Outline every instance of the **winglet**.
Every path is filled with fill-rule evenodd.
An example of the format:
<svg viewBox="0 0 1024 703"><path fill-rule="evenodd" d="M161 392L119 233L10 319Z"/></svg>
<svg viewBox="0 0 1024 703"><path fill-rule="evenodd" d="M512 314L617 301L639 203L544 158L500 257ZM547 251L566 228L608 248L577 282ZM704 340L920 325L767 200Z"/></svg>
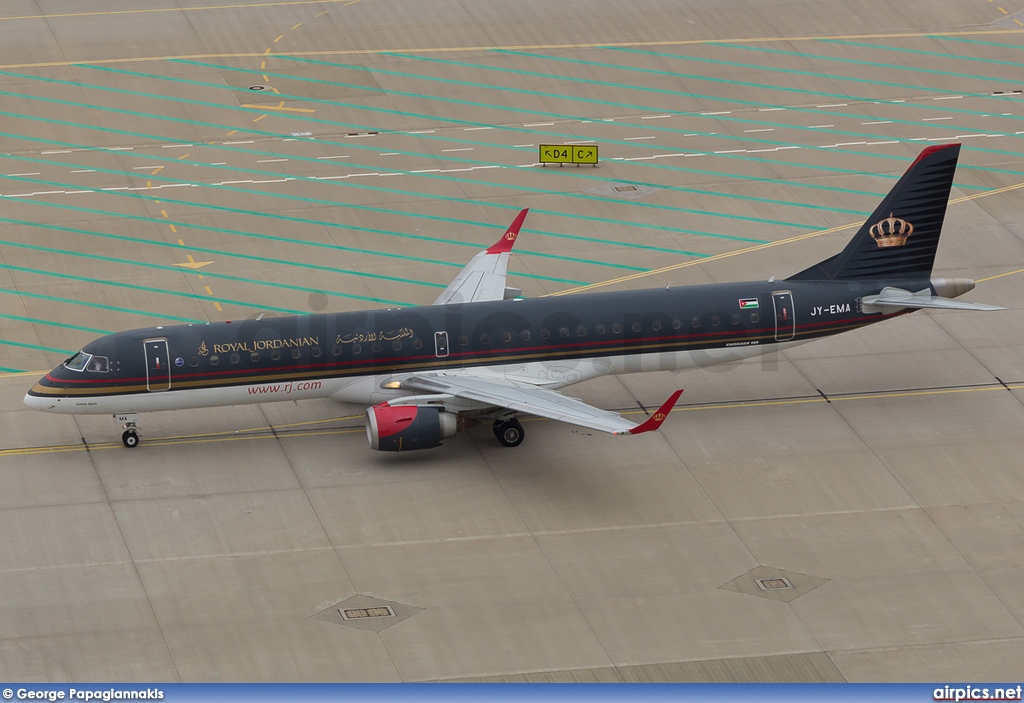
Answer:
<svg viewBox="0 0 1024 703"><path fill-rule="evenodd" d="M633 435L658 430L668 416L677 401L683 392L682 389L674 392L664 404L652 415L647 420L627 432Z"/></svg>
<svg viewBox="0 0 1024 703"><path fill-rule="evenodd" d="M528 212L530 208L524 208L518 215L499 240L485 251L489 254L498 254L511 251Z"/></svg>

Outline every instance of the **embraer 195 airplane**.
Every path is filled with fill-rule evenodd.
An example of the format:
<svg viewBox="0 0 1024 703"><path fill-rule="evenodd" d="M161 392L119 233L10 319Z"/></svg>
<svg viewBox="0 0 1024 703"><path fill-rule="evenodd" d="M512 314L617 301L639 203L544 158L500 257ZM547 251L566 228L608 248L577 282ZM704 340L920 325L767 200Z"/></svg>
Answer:
<svg viewBox="0 0 1024 703"><path fill-rule="evenodd" d="M841 253L786 279L524 299L505 284L509 255L528 211L523 210L496 244L477 254L431 306L156 327L115 333L95 340L42 378L25 396L27 406L52 413L111 414L124 426L124 446L138 446L138 412L321 398L366 404L366 433L373 450L403 451L436 447L472 421L491 421L498 441L508 447L520 445L525 434L516 414L532 414L614 434L638 434L658 429L683 391L675 391L657 412L639 424L565 396L557 389L606 374L688 369L713 362L714 350L732 351L725 360L748 357L857 328L918 309L996 310L1000 307L950 300L974 288L973 279L930 277L960 148L960 144L926 147Z"/></svg>

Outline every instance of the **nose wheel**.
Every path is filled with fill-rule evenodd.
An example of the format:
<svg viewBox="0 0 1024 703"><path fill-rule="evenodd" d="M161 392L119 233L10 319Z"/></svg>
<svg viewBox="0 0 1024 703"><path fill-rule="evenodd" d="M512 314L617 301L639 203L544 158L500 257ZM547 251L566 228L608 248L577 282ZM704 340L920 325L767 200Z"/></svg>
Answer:
<svg viewBox="0 0 1024 703"><path fill-rule="evenodd" d="M506 447L514 447L518 446L522 443L525 436L524 428L516 418L512 418L507 420L496 420L493 425L493 431L496 437L501 444Z"/></svg>
<svg viewBox="0 0 1024 703"><path fill-rule="evenodd" d="M133 448L139 445L140 439L137 429L137 419L138 415L134 413L126 414L114 415L115 420L123 425L124 431L121 437L124 446L128 448Z"/></svg>

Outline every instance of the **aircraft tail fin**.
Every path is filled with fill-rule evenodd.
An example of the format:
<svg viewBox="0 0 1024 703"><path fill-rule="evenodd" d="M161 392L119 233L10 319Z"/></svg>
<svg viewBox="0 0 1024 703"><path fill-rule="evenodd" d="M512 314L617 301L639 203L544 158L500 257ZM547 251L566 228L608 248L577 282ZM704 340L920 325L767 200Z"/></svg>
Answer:
<svg viewBox="0 0 1024 703"><path fill-rule="evenodd" d="M787 280L819 280L925 278L930 276L941 231L961 144L945 144L926 147L858 231L841 253L792 276Z"/></svg>

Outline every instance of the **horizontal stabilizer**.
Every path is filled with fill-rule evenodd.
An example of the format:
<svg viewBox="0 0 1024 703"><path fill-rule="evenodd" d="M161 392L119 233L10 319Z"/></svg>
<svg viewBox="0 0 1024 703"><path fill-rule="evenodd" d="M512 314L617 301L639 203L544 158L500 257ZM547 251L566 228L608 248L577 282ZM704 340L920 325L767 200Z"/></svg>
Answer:
<svg viewBox="0 0 1024 703"><path fill-rule="evenodd" d="M904 309L940 309L982 311L994 311L1007 309L1003 307L957 300L938 296L929 295L927 290L917 293L891 288L886 288L878 295L865 296L862 300L862 310L867 313L875 313L880 312L888 314Z"/></svg>

